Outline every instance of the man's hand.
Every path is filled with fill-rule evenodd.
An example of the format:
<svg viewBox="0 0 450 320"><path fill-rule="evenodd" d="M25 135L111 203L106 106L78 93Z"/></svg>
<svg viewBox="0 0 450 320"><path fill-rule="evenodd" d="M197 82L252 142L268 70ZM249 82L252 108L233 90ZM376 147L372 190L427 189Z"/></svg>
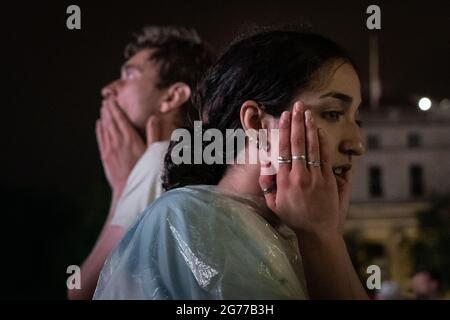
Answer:
<svg viewBox="0 0 450 320"><path fill-rule="evenodd" d="M101 117L96 124L96 136L100 154L106 177L114 193L122 193L129 175L136 163L146 150L147 146L121 109L112 101L105 101L101 111ZM151 117L147 124L147 133L148 145L155 141L159 140L159 125L156 117Z"/></svg>

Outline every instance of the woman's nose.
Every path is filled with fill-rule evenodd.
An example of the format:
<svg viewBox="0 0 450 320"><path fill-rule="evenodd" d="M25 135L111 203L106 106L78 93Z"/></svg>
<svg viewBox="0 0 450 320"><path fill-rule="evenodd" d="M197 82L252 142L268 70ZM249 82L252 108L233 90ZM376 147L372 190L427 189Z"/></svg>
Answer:
<svg viewBox="0 0 450 320"><path fill-rule="evenodd" d="M365 154L365 149L362 138L361 131L360 127L354 124L349 130L342 141L339 147L340 151L341 152L346 154L351 155L359 156Z"/></svg>

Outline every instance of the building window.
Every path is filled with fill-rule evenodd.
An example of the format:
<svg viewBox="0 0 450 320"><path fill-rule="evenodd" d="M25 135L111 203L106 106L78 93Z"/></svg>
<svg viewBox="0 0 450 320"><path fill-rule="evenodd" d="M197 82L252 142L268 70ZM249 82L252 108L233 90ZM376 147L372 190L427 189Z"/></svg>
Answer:
<svg viewBox="0 0 450 320"><path fill-rule="evenodd" d="M368 135L367 138L367 146L369 150L379 149L380 147L380 141L379 136L375 135Z"/></svg>
<svg viewBox="0 0 450 320"><path fill-rule="evenodd" d="M411 148L416 148L421 146L422 145L421 136L417 133L411 133L409 134L408 135L408 147Z"/></svg>
<svg viewBox="0 0 450 320"><path fill-rule="evenodd" d="M419 165L412 165L410 168L410 191L412 196L415 197L422 196L424 193L423 172L423 168Z"/></svg>
<svg viewBox="0 0 450 320"><path fill-rule="evenodd" d="M377 166L373 166L369 168L369 188L370 196L373 197L382 197L383 195L382 182L382 169Z"/></svg>

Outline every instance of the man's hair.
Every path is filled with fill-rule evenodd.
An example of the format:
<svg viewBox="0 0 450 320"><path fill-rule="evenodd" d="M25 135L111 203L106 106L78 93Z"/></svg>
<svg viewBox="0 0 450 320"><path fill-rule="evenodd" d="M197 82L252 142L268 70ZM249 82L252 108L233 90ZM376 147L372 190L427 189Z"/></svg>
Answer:
<svg viewBox="0 0 450 320"><path fill-rule="evenodd" d="M213 63L214 57L212 52L208 45L201 40L198 34L194 29L176 26L146 26L139 32L132 35L132 41L126 45L124 54L126 59L130 58L141 50L148 49L154 50L150 56L150 60L155 62L159 67L159 79L155 87L161 89L166 88L177 82L185 82L191 89L191 93L195 90L197 83L208 68ZM189 100L182 106L183 122L192 121L198 119L198 111L194 109L193 103Z"/></svg>

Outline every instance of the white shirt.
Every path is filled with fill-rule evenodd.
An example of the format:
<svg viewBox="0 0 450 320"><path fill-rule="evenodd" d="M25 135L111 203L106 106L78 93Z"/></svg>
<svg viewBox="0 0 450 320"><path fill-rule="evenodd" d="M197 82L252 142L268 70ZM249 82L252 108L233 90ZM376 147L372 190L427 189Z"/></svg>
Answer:
<svg viewBox="0 0 450 320"><path fill-rule="evenodd" d="M116 208L111 224L123 227L127 229L134 223L139 216L146 208L150 204L164 192L162 185L161 175L163 171L164 163L164 157L167 151L170 141L154 142L149 146L143 155L138 161L128 177L126 185L118 202Z"/></svg>

